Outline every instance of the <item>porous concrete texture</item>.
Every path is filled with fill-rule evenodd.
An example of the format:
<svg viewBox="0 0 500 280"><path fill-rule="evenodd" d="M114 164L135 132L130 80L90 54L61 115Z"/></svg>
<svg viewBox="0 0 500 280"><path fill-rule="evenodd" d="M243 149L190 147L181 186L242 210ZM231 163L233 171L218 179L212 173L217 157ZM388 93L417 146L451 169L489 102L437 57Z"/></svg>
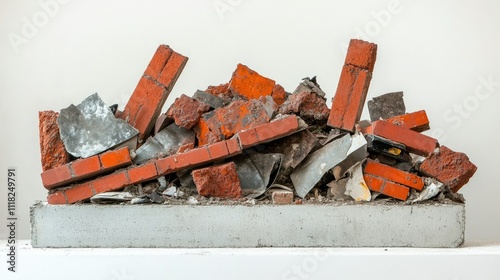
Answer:
<svg viewBox="0 0 500 280"><path fill-rule="evenodd" d="M409 205L405 204L327 204L230 206L226 205L183 205L179 206L159 205L97 205L91 204L69 205L50 205L40 202L31 207L31 238L33 247L78 248L92 247L107 248L148 247L194 248L257 247L424 247L433 248L458 247L464 242L465 216L465 204L440 204L430 203Z"/></svg>

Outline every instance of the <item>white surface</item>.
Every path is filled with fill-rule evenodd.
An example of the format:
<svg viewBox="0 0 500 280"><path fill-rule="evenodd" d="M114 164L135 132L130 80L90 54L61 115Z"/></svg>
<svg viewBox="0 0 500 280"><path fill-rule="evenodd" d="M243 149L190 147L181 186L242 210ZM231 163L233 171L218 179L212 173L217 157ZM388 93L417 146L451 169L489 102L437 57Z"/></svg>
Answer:
<svg viewBox="0 0 500 280"><path fill-rule="evenodd" d="M500 278L500 243L482 243L468 244L464 247L451 249L368 248L298 248L215 249L34 249L26 241L22 241L19 251L18 273L8 272L4 266L0 270L0 279L79 279L128 280L151 279L288 279L296 280L333 279L379 279L388 280L392 279L461 280L477 279L486 280L496 280ZM0 242L1 247L5 249L4 242Z"/></svg>
<svg viewBox="0 0 500 280"><path fill-rule="evenodd" d="M114 205L50 205L41 203L32 206L32 243L34 247L105 247L112 248L145 247L189 248L282 247L384 247L458 247L464 240L465 215L464 204L444 205L429 205L425 204L411 205L279 205L227 206Z"/></svg>
<svg viewBox="0 0 500 280"><path fill-rule="evenodd" d="M498 34L500 2L495 0L469 1L419 1L363 0L359 1L283 0L222 0L66 1L43 22L43 10L38 1L18 0L1 0L0 8L0 186L5 186L7 167L17 167L19 177L18 206L19 222L18 237L29 239L29 207L36 200L45 200L46 190L41 186L38 135L38 110L58 110L77 103L97 91L107 104L117 103L123 108L158 45L162 43L170 44L173 49L189 57L186 67L166 104L168 107L182 92L189 95L209 85L228 82L238 62L246 64L260 73L274 79L292 92L304 76L316 76L329 101L333 97L344 60L344 50L350 38L359 37L378 43L379 50L368 98L392 91L403 90L408 112L426 109L433 129L429 133L439 138L440 142L455 150L465 152L478 167L477 173L463 190L467 203L466 240L500 240L500 190L497 179L500 150L495 145L500 133L496 125L499 118L500 82L500 38ZM33 22L33 16L37 16L38 26L15 51L8 34L22 35L24 20ZM0 209L5 209L6 191L0 188ZM226 11L218 13L214 5L228 4ZM6 227L0 226L0 236L6 237ZM484 80L492 79L495 83L486 88ZM0 211L0 221L5 221L5 211ZM369 118L366 109L363 118Z"/></svg>

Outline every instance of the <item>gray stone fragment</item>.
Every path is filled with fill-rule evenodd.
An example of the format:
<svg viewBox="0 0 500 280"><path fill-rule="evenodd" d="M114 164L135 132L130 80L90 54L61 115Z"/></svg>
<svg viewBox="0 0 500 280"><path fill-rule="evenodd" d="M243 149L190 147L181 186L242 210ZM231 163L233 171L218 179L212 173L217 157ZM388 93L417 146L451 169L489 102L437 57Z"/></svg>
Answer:
<svg viewBox="0 0 500 280"><path fill-rule="evenodd" d="M303 92L312 92L322 97L325 97L325 93L319 86L316 82L316 76L311 79L307 77L303 79L303 80L294 91L292 94L299 94Z"/></svg>
<svg viewBox="0 0 500 280"><path fill-rule="evenodd" d="M169 156L175 154L181 146L195 142L195 133L191 130L180 127L174 123L173 123L168 126L159 132L153 137L148 138L146 142L136 151L137 157L132 161L136 164L140 164L159 156Z"/></svg>
<svg viewBox="0 0 500 280"><path fill-rule="evenodd" d="M225 106L224 100L216 96L206 92L199 90L198 90L194 93L193 98L206 104L210 106L210 107L214 109Z"/></svg>
<svg viewBox="0 0 500 280"><path fill-rule="evenodd" d="M250 152L239 156L234 159L237 169L237 173L240 180L240 184L241 188L249 197L253 198L258 197L265 193L268 186L273 183L274 179L270 177L274 171L278 170L282 159L282 155L276 153L262 154L254 152Z"/></svg>
<svg viewBox="0 0 500 280"><path fill-rule="evenodd" d="M106 106L97 93L88 97L77 106L72 104L68 108L62 109L57 121L60 130L61 138L63 141L66 149L72 156L86 158L98 154L114 147L132 138L138 134L138 130L133 127L123 120L115 117L108 106Z"/></svg>
<svg viewBox="0 0 500 280"><path fill-rule="evenodd" d="M307 194L321 179L325 173L343 161L346 157L347 153L351 146L351 136L347 134L342 137L335 140L326 145L322 148L311 154L292 172L291 177L296 192L299 197L304 198Z"/></svg>
<svg viewBox="0 0 500 280"><path fill-rule="evenodd" d="M358 163L365 160L367 156L367 142L362 134L358 132L352 136L351 146L347 152L346 157L341 163L334 167L333 172L334 178L338 179L342 178L349 169L354 166Z"/></svg>
<svg viewBox="0 0 500 280"><path fill-rule="evenodd" d="M403 98L403 91L399 92L394 92L388 93L375 97L367 102L368 107L371 121L375 121L381 119L385 119L400 115L406 114L406 110Z"/></svg>
<svg viewBox="0 0 500 280"><path fill-rule="evenodd" d="M132 200L135 196L129 192L107 192L103 193L97 194L90 198L90 200L93 203L106 204L111 203L126 202Z"/></svg>

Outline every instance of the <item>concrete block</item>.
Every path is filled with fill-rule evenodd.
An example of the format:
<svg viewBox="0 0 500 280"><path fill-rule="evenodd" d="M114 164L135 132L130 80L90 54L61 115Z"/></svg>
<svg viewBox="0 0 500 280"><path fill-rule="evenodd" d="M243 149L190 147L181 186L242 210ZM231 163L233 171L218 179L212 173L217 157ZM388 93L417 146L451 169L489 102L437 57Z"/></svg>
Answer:
<svg viewBox="0 0 500 280"><path fill-rule="evenodd" d="M111 248L151 248L166 247L170 248L279 247L459 247L464 242L465 215L465 204L444 204L428 203L405 205L401 203L389 204L326 204L230 206L226 205L183 205L179 206L159 205L95 205L91 204L71 205L49 205L45 203L37 203L31 207L31 235L33 247L78 248L90 247ZM161 217L153 219L144 217Z"/></svg>

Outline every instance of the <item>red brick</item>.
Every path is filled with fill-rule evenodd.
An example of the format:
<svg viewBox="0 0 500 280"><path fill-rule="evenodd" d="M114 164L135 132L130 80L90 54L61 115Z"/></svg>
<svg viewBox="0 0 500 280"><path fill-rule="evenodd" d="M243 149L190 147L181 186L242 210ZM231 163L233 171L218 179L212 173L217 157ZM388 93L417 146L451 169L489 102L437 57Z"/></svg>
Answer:
<svg viewBox="0 0 500 280"><path fill-rule="evenodd" d="M223 99L225 102L230 103L233 97L234 97L230 90L229 89L229 83L225 83L227 84L223 84L216 86L208 86L208 88L204 91L206 92L216 96Z"/></svg>
<svg viewBox="0 0 500 280"><path fill-rule="evenodd" d="M173 119L178 126L183 127L190 129L198 122L202 114L210 110L210 106L202 102L182 94L181 97L175 99L174 103L171 106L166 113L169 118Z"/></svg>
<svg viewBox="0 0 500 280"><path fill-rule="evenodd" d="M365 174L364 179L369 189L397 199L405 201L409 194L409 188L402 185L385 180L381 178L370 175Z"/></svg>
<svg viewBox="0 0 500 280"><path fill-rule="evenodd" d="M280 84L275 84L271 95L275 103L279 106L283 104L286 101L287 97L286 91L284 89Z"/></svg>
<svg viewBox="0 0 500 280"><path fill-rule="evenodd" d="M157 171L156 166L154 162L150 162L139 166L135 166L127 171L128 172L130 184L134 184L146 181L151 180L157 177Z"/></svg>
<svg viewBox="0 0 500 280"><path fill-rule="evenodd" d="M269 123L257 126L255 129L259 143L260 144L268 142L287 136L296 132L299 127L299 123L298 122L297 117L292 115L293 116L288 116L281 119L276 120Z"/></svg>
<svg viewBox="0 0 500 280"><path fill-rule="evenodd" d="M169 93L165 88L154 81L146 77L142 77L127 104L121 116L121 118L127 121L131 125L140 131L139 140L142 141L148 137L160 113L161 108Z"/></svg>
<svg viewBox="0 0 500 280"><path fill-rule="evenodd" d="M240 146L239 140L237 137L233 137L233 138L226 140L225 140L228 150L229 155L231 156L238 155L242 153L242 150Z"/></svg>
<svg viewBox="0 0 500 280"><path fill-rule="evenodd" d="M272 194L272 200L274 204L279 205L284 205L291 204L293 203L293 199L294 197L293 192L287 191L273 191Z"/></svg>
<svg viewBox="0 0 500 280"><path fill-rule="evenodd" d="M424 160L420 166L419 171L428 176L433 177L444 184L449 186L453 192L457 192L461 187L465 185L474 174L476 172L477 168L464 153L456 152L450 149L445 146L441 146L438 152L431 154Z"/></svg>
<svg viewBox="0 0 500 280"><path fill-rule="evenodd" d="M228 139L240 131L247 130L261 124L270 122L270 118L261 102L257 100L244 101L242 100L237 100L228 105L229 106L219 108L211 112L204 114L202 119L204 119L210 130L217 135L217 137L224 139Z"/></svg>
<svg viewBox="0 0 500 280"><path fill-rule="evenodd" d="M426 114L425 110L415 112L406 114L393 117L385 120L386 121L397 125L404 128L410 129L417 132L422 132L430 129L429 120Z"/></svg>
<svg viewBox="0 0 500 280"><path fill-rule="evenodd" d="M157 80L161 84L166 88L168 92L170 92L177 80L185 66L188 60L188 58L176 52L173 52ZM163 107L163 103L165 102L164 100L159 108Z"/></svg>
<svg viewBox="0 0 500 280"><path fill-rule="evenodd" d="M259 144L259 139L256 132L255 128L253 128L239 133L238 132L237 136L242 149L244 149L255 146L255 145Z"/></svg>
<svg viewBox="0 0 500 280"><path fill-rule="evenodd" d="M69 154L66 152L64 144L60 137L59 129L57 123L58 113L53 111L39 111L39 129L40 147L42 170L46 171L65 164L70 161Z"/></svg>
<svg viewBox="0 0 500 280"><path fill-rule="evenodd" d="M377 46L376 44L356 39L351 39L348 49L345 61L345 65L351 65L373 72L374 66L376 60L377 50Z"/></svg>
<svg viewBox="0 0 500 280"><path fill-rule="evenodd" d="M219 158L212 157L214 158L211 157L207 147L202 147L200 148L194 149L186 153L180 155L176 158L182 157L180 158L185 157L189 165L189 167L193 167L210 162L213 160L217 160Z"/></svg>
<svg viewBox="0 0 500 280"><path fill-rule="evenodd" d="M221 136L219 136L210 130L210 129L205 120L205 119L201 118L199 121L193 128L194 131L198 140L198 146L202 146L212 144L218 142L222 140Z"/></svg>
<svg viewBox="0 0 500 280"><path fill-rule="evenodd" d="M121 172L116 172L108 175L97 178L92 181L91 182L93 189L96 194L105 192L114 191L121 189L126 186L131 184L127 175L126 171L119 171Z"/></svg>
<svg viewBox="0 0 500 280"><path fill-rule="evenodd" d="M222 159L229 156L229 154L227 146L225 141L223 141L207 146L207 148L210 154L210 157L213 159Z"/></svg>
<svg viewBox="0 0 500 280"><path fill-rule="evenodd" d="M406 145L407 150L412 153L423 156L427 156L433 152L439 145L437 140L433 138L419 133L382 120L380 120L372 123L370 127L366 129L366 132Z"/></svg>
<svg viewBox="0 0 500 280"><path fill-rule="evenodd" d="M95 195L92 188L91 183L87 182L72 187L66 190L64 190L64 192L67 198L67 203L70 204L82 201L84 201Z"/></svg>
<svg viewBox="0 0 500 280"><path fill-rule="evenodd" d="M99 158L101 163L101 168L107 170L114 170L122 167L127 166L132 164L132 160L130 157L130 153L128 148L124 147L119 149L106 152L100 155L99 154Z"/></svg>
<svg viewBox="0 0 500 280"><path fill-rule="evenodd" d="M164 68L166 64L173 52L173 51L169 46L165 45L160 45L157 49L150 62L146 69L144 74L149 76L153 79L157 79Z"/></svg>
<svg viewBox="0 0 500 280"><path fill-rule="evenodd" d="M67 199L64 193L64 191L56 191L56 192L49 194L47 198L47 202L50 204L68 204Z"/></svg>
<svg viewBox="0 0 500 280"><path fill-rule="evenodd" d="M248 99L257 99L261 96L271 95L273 91L275 85L275 81L268 78L262 76L255 71L246 66L242 64L238 64L236 69L233 73L231 80L229 84L229 90L235 95L239 95L244 97Z"/></svg>
<svg viewBox="0 0 500 280"><path fill-rule="evenodd" d="M177 160L178 163L178 159L175 159L174 158L179 156L180 154L179 155L175 155L155 160L157 171L158 176L163 176L177 171L174 167L176 164L176 160ZM188 163L186 163L186 166L188 166Z"/></svg>
<svg viewBox="0 0 500 280"><path fill-rule="evenodd" d="M49 190L62 185L66 184L67 181L71 180L72 176L71 171L69 167L69 164L61 166L42 172L41 174L42 182L42 183L45 188Z"/></svg>
<svg viewBox="0 0 500 280"><path fill-rule="evenodd" d="M239 179L234 162L205 168L192 171L193 180L200 195L208 197L231 198L241 198L241 188Z"/></svg>
<svg viewBox="0 0 500 280"><path fill-rule="evenodd" d="M414 174L383 164L376 162L372 160L368 160L365 166L364 170L364 174L372 175L386 179L390 181L404 185L415 189L419 191L423 189L424 183L422 179L418 176Z"/></svg>
<svg viewBox="0 0 500 280"><path fill-rule="evenodd" d="M180 147L176 153L177 154L184 153L191 150L195 148L195 147L194 143L188 143Z"/></svg>
<svg viewBox="0 0 500 280"><path fill-rule="evenodd" d="M74 161L71 164L71 168L73 171L74 177L82 177L91 175L100 171L101 167L98 154L96 155L91 157Z"/></svg>
<svg viewBox="0 0 500 280"><path fill-rule="evenodd" d="M360 120L371 78L371 72L352 65L345 65L342 70L336 92L334 96L327 124L331 127L345 130L350 132L354 132L356 123Z"/></svg>
<svg viewBox="0 0 500 280"><path fill-rule="evenodd" d="M212 161L217 159L216 158L212 159L208 150L207 147L201 147L186 152L181 154L176 154L171 156L156 160L156 164L158 176L163 176L183 169L195 167Z"/></svg>

